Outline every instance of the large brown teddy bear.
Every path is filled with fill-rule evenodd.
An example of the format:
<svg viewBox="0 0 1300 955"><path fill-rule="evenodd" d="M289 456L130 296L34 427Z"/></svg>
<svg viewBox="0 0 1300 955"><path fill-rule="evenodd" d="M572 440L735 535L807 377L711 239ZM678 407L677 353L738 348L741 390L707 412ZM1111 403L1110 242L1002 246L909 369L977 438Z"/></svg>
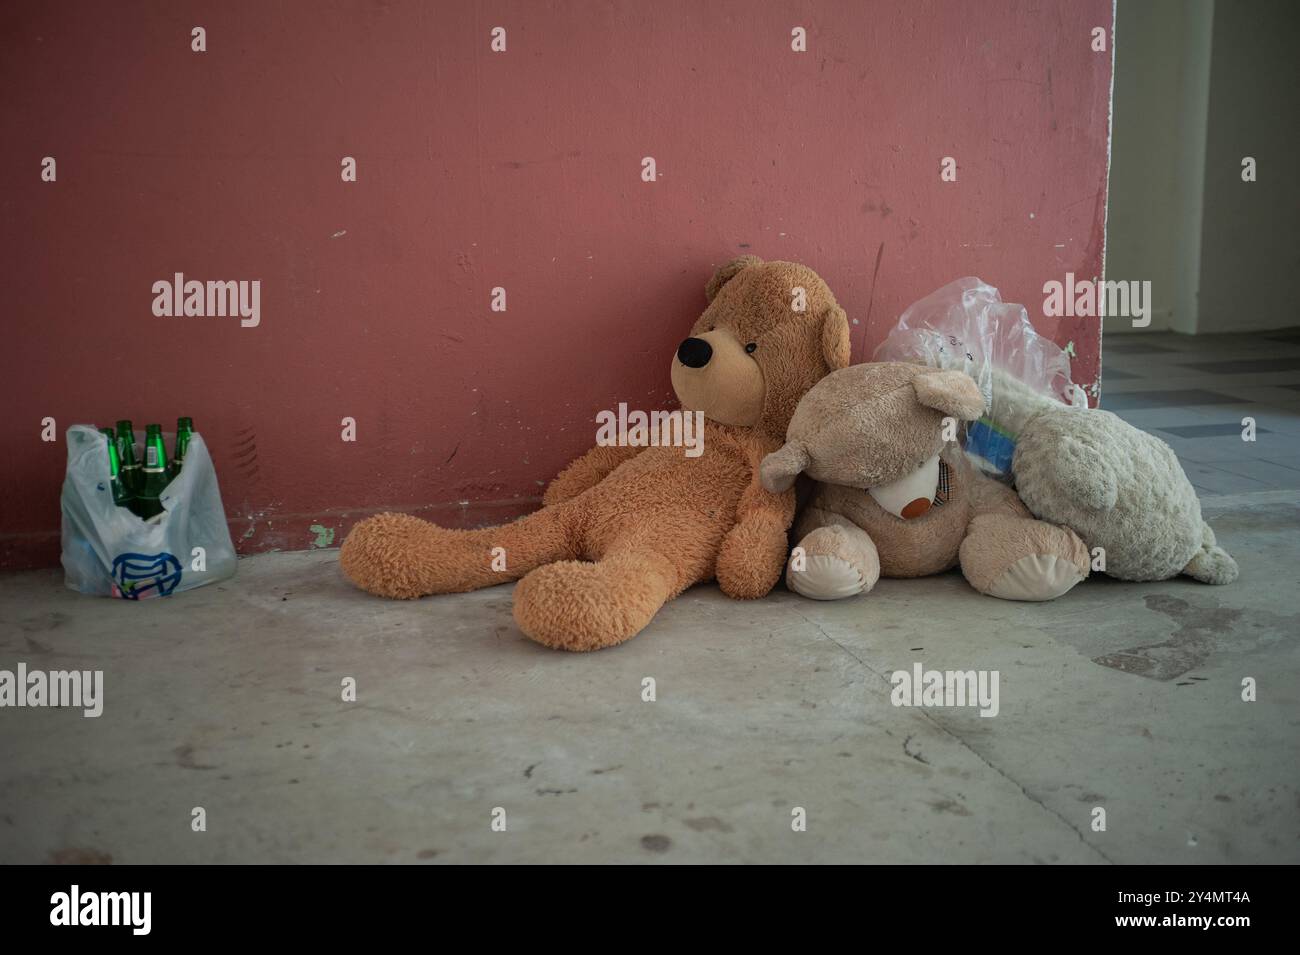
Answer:
<svg viewBox="0 0 1300 955"><path fill-rule="evenodd" d="M1067 528L1035 519L1010 487L975 473L956 442L956 422L977 420L986 410L976 382L962 371L942 371L916 364L888 362L857 365L829 374L803 398L789 426L786 445L761 463L762 482L774 492L788 488L801 472L820 482L798 522L799 546L791 558L787 581L790 588L813 599L838 599L870 591L880 577L915 577L943 572L959 564L967 580L980 592L1007 599L1037 601L1058 598L1089 574L1089 554L1079 537Z"/></svg>
<svg viewBox="0 0 1300 955"><path fill-rule="evenodd" d="M827 373L849 364L848 320L824 281L806 266L742 256L720 269L706 285L707 307L677 351L671 367L672 384L683 409L705 415L703 453L689 457L681 447L596 447L570 465L548 486L541 509L510 524L475 530L448 530L409 515L385 513L358 523L341 546L341 570L363 590L395 599L467 591L520 579L514 593L514 617L524 634L544 645L581 652L625 642L645 627L663 604L689 587L716 578L724 594L745 600L765 596L780 578L788 551L787 534L796 508L794 491L768 492L759 481L759 462L782 444L791 415L802 396Z"/></svg>

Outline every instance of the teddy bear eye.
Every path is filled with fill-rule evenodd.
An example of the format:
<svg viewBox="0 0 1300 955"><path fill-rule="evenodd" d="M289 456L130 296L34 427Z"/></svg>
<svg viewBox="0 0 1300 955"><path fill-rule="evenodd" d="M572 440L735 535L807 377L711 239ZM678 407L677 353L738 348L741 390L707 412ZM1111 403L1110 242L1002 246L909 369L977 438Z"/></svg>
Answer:
<svg viewBox="0 0 1300 955"><path fill-rule="evenodd" d="M757 348L757 344L753 342L745 344L745 351L750 354L754 353Z"/></svg>

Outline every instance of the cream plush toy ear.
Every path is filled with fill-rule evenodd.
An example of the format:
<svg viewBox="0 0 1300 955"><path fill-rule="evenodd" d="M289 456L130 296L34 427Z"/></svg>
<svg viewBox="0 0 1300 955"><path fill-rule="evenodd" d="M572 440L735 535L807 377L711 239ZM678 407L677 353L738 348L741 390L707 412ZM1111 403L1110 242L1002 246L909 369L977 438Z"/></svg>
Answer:
<svg viewBox="0 0 1300 955"><path fill-rule="evenodd" d="M762 484L769 492L780 493L789 489L794 483L799 474L812 462L806 448L793 442L788 442L780 449L766 456L760 464L760 476Z"/></svg>
<svg viewBox="0 0 1300 955"><path fill-rule="evenodd" d="M974 380L965 371L947 370L920 374L911 381L920 404L964 421L978 420L985 411L984 398Z"/></svg>

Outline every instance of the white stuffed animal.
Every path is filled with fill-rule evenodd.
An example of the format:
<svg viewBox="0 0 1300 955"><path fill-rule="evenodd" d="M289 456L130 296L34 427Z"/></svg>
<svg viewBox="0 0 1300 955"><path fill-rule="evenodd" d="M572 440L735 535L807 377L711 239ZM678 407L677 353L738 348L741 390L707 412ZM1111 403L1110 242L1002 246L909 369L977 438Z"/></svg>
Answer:
<svg viewBox="0 0 1300 955"><path fill-rule="evenodd" d="M1140 581L1164 580L1182 574L1210 584L1228 584L1239 576L1236 561L1217 544L1214 533L1202 518L1199 501L1173 450L1166 443L1104 410L1070 407L1037 394L1011 376L994 371L994 389L999 395L999 425L1018 437L1012 468L1018 495L1036 518L1073 529L1090 550L1099 547L1104 551L1105 573L1121 579Z"/></svg>

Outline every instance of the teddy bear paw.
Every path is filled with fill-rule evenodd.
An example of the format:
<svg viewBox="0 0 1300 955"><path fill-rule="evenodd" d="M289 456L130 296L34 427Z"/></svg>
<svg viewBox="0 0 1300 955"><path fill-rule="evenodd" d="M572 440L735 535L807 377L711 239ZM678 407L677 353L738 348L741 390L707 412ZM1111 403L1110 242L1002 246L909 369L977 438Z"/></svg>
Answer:
<svg viewBox="0 0 1300 955"><path fill-rule="evenodd" d="M426 522L406 514L384 513L364 520L355 525L341 546L339 562L344 575L360 588L378 596L400 599L412 599L435 591L426 569L431 556L437 555L429 545L434 529Z"/></svg>
<svg viewBox="0 0 1300 955"><path fill-rule="evenodd" d="M1012 563L988 588L987 594L1003 599L1022 601L1047 601L1062 596L1083 580L1086 576L1072 560L1052 554L1030 554Z"/></svg>
<svg viewBox="0 0 1300 955"><path fill-rule="evenodd" d="M1069 529L1033 519L1002 514L986 514L975 517L960 548L960 566L968 581L980 592L1003 599L1023 601L1048 601L1063 595L1088 576L1090 569L1089 552L1079 537Z"/></svg>
<svg viewBox="0 0 1300 955"><path fill-rule="evenodd" d="M863 575L850 561L835 555L807 555L803 561L802 569L795 570L793 558L787 574L787 583L790 588L804 597L819 600L836 600L857 595L868 589Z"/></svg>

